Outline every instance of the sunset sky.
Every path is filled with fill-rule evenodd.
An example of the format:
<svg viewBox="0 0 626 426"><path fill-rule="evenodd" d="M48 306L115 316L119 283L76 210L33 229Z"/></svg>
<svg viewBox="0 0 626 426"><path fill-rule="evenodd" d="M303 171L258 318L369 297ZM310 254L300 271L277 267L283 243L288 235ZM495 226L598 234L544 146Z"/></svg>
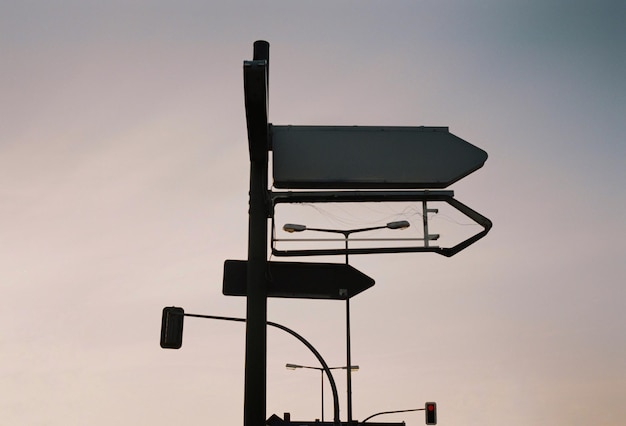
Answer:
<svg viewBox="0 0 626 426"><path fill-rule="evenodd" d="M430 253L352 256L349 263L377 281L375 286L351 300L352 360L361 370L353 375L353 418L361 420L376 412L424 407L424 401L436 401L441 426L624 425L626 389L626 190L626 4L618 0L466 1L457 0L361 1L27 0L0 4L0 321L0 417L6 425L242 425L243 416L245 325L187 317L182 350L163 350L158 346L162 307L176 305L190 313L245 317L245 298L222 296L223 261L247 257L249 162L243 92L243 60L250 60L255 39L270 42L270 122L283 125L442 126L490 154L483 168L451 186L456 198L494 221L488 236L450 259ZM320 419L320 374L309 370L286 370L285 363L318 366L312 354L290 335L269 328L267 363L267 412L303 420ZM331 366L345 366L345 305L336 301L270 299L267 318L296 330L315 346ZM377 210L360 206L339 213L321 205L291 210L284 221L303 224L319 213L325 226L342 229L385 222L387 218L412 222L402 236L418 236L423 218L412 207L384 205ZM435 214L429 225L431 233L464 232L470 225L453 217ZM423 412L381 416L377 421L424 425ZM345 417L346 378L337 372L342 421ZM332 418L330 388L325 389L325 420ZM300 261L343 262L343 257L296 259Z"/></svg>

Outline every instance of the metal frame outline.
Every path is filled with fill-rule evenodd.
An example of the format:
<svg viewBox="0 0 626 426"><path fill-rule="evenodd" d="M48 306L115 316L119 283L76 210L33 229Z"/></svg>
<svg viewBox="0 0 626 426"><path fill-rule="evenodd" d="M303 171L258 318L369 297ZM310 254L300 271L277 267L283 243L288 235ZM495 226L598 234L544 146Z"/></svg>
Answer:
<svg viewBox="0 0 626 426"><path fill-rule="evenodd" d="M454 191L433 191L426 190L422 191L290 191L270 192L271 211L270 215L272 220L271 229L271 254L278 257L300 257L309 256L367 254L398 253L411 253L430 252L450 257L470 246L487 235L493 225L491 220L454 198ZM451 247L425 246L391 247L324 249L280 250L275 247L275 234L274 211L276 205L282 203L316 203L345 202L400 202L402 201L432 201L445 202L481 226L483 230Z"/></svg>

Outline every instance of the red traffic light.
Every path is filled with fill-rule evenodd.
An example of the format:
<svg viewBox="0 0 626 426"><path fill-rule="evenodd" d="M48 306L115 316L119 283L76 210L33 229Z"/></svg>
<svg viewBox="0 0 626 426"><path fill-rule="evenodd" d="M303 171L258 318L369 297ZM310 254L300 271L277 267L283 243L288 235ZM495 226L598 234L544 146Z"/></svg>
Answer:
<svg viewBox="0 0 626 426"><path fill-rule="evenodd" d="M425 405L425 421L426 425L436 425L437 423L437 414L436 403L434 402L426 402Z"/></svg>

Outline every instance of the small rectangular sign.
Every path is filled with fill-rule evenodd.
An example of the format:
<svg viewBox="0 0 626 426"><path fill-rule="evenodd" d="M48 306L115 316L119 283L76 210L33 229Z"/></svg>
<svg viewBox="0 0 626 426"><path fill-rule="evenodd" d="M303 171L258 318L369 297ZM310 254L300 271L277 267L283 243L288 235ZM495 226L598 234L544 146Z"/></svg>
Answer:
<svg viewBox="0 0 626 426"><path fill-rule="evenodd" d="M343 300L355 296L374 285L374 280L350 265L346 264L299 262L277 262L269 261L267 272L267 297ZM223 294L233 296L247 296L247 260L226 260L224 264Z"/></svg>

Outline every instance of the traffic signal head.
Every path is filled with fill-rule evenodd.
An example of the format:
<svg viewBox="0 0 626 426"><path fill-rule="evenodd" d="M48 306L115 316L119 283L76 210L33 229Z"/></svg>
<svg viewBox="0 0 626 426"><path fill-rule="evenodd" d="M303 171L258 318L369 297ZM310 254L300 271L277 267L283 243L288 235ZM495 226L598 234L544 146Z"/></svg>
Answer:
<svg viewBox="0 0 626 426"><path fill-rule="evenodd" d="M437 423L437 412L436 403L434 402L426 402L425 405L425 421L426 425L436 425Z"/></svg>
<svg viewBox="0 0 626 426"><path fill-rule="evenodd" d="M161 348L178 349L182 346L183 325L184 315L184 309L179 307L164 307L162 315L162 322L160 344Z"/></svg>

